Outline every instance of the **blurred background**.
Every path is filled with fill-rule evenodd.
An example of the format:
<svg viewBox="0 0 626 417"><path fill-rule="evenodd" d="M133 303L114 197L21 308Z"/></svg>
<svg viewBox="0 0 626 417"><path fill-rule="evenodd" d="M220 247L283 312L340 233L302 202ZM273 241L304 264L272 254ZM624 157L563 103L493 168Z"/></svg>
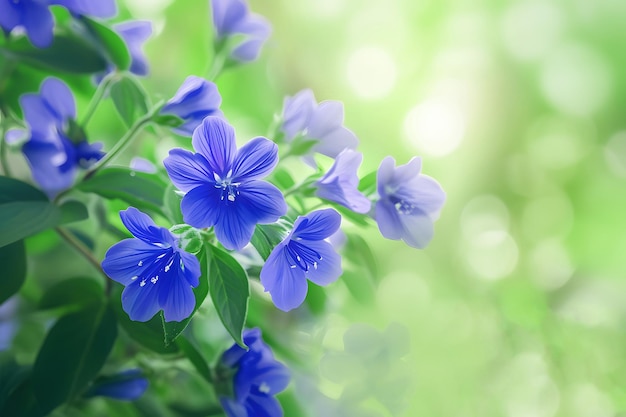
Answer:
<svg viewBox="0 0 626 417"><path fill-rule="evenodd" d="M334 99L345 103L345 124L358 135L364 158L360 176L375 170L387 154L403 165L414 155L422 156L424 173L437 179L447 193L447 202L436 225L435 239L421 252L399 242L382 239L375 225L360 234L373 248L376 272L340 281L326 289L322 315L273 313L264 333L285 348L276 353L294 368L294 383L281 397L288 416L603 417L626 416L626 261L626 191L626 3L622 0L387 0L250 0L251 8L271 21L274 32L259 61L226 72L216 81L224 98L223 109L242 141L266 133L285 96L310 87L318 100ZM152 76L143 82L147 89L170 97L188 74L206 75L211 62L211 31L208 1L121 0L121 18L152 19L156 34L146 45ZM178 139L165 138L146 146L161 159ZM209 338L219 328L194 326L194 331Z"/></svg>

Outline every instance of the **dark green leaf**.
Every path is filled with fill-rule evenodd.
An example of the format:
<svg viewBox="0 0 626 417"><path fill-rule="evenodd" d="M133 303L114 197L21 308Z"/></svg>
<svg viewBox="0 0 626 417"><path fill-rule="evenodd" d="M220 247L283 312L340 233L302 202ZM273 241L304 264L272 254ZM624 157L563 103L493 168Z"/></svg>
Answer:
<svg viewBox="0 0 626 417"><path fill-rule="evenodd" d="M103 301L103 288L94 279L84 278L71 278L63 281L48 289L41 298L38 304L39 309L51 309L59 307L72 306L81 308L93 304L97 304Z"/></svg>
<svg viewBox="0 0 626 417"><path fill-rule="evenodd" d="M163 214L162 208L163 200L166 184L157 175L143 172L135 171L129 168L121 167L106 168L98 172L93 176L79 184L78 189L87 192L91 192L110 199L119 199L139 209L144 209Z"/></svg>
<svg viewBox="0 0 626 417"><path fill-rule="evenodd" d="M11 395L28 376L30 372L30 366L22 366L17 364L12 356L7 352L0 352L0 411L2 410L7 400Z"/></svg>
<svg viewBox="0 0 626 417"><path fill-rule="evenodd" d="M100 53L96 47L79 37L66 34L56 34L53 42L51 46L43 49L37 48L31 45L29 41L25 38L18 39L6 46L0 52L11 58L36 66L69 73L82 74L91 74L101 72L107 70L107 61Z"/></svg>
<svg viewBox="0 0 626 417"><path fill-rule="evenodd" d="M266 260L275 246L279 243L287 236L288 232L283 225L277 224L269 224L265 225L257 225L251 240L251 243L263 259Z"/></svg>
<svg viewBox="0 0 626 417"><path fill-rule="evenodd" d="M117 327L114 313L106 304L100 303L62 317L52 328L44 341L33 367L32 381L33 391L42 409L49 412L61 404L73 399L83 391L91 380L97 376L112 348L117 334Z"/></svg>
<svg viewBox="0 0 626 417"><path fill-rule="evenodd" d="M245 271L241 266L230 254L216 247L210 247L211 254L208 273L209 281L209 289L213 303L224 326L234 339L240 346L245 347L242 337L242 333L246 318L249 295L249 285L247 276Z"/></svg>
<svg viewBox="0 0 626 417"><path fill-rule="evenodd" d="M32 370L29 369L23 377L22 381L13 388L2 407L0 407L0 416L31 417L42 417L47 416L49 412L41 408L33 392L32 379Z"/></svg>
<svg viewBox="0 0 626 417"><path fill-rule="evenodd" d="M0 248L0 265L3 265L2 279L0 279L0 305L13 295L18 292L25 280L26 274L26 253L23 240L20 240Z"/></svg>
<svg viewBox="0 0 626 417"><path fill-rule="evenodd" d="M58 207L51 203L43 193L30 185L15 179L0 176L0 247L61 224L87 218L88 213L84 205L74 201L65 203L62 207Z"/></svg>
<svg viewBox="0 0 626 417"><path fill-rule="evenodd" d="M194 345L188 340L184 337L179 337L176 341L176 343L181 350L187 357L201 376L208 382L212 385L213 381L210 368L206 361L202 355Z"/></svg>
<svg viewBox="0 0 626 417"><path fill-rule="evenodd" d="M116 285L117 288L114 290L111 299L111 305L115 313L119 323L128 335L134 340L144 347L159 354L165 354L178 352L178 348L175 344L165 345L164 335L161 316L157 315L147 322L132 321L122 307L121 302L121 286Z"/></svg>
<svg viewBox="0 0 626 417"><path fill-rule="evenodd" d="M110 95L117 110L127 127L131 127L137 119L147 114L148 110L147 96L144 90L137 81L130 77L124 76L113 83L110 89Z"/></svg>
<svg viewBox="0 0 626 417"><path fill-rule="evenodd" d="M195 313L205 300L209 290L209 286L207 278L208 272L208 265L210 257L209 249L203 251L200 258L201 272L202 272L199 281L199 285L195 288L193 290L196 301L194 310L190 316L180 322L170 321L172 322L165 322L161 314L165 344L170 345L184 330L188 325Z"/></svg>
<svg viewBox="0 0 626 417"><path fill-rule="evenodd" d="M129 68L131 64L131 57L125 42L117 33L105 26L91 19L82 16L81 19L85 24L89 31L95 39L96 43L100 45L106 52L107 57L114 63L119 70L125 70Z"/></svg>
<svg viewBox="0 0 626 417"><path fill-rule="evenodd" d="M171 183L166 189L164 195L164 199L163 203L166 216L173 224L180 224L184 223L182 213L180 207L182 196L176 193L176 189Z"/></svg>

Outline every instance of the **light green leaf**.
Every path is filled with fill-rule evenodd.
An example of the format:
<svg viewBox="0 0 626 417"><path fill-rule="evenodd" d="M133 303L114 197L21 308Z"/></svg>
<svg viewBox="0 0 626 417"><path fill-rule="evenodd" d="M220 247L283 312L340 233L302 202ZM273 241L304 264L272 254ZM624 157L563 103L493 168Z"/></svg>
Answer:
<svg viewBox="0 0 626 417"><path fill-rule="evenodd" d="M117 110L127 127L131 127L136 120L147 114L149 106L146 93L139 83L134 79L124 75L123 77L115 81L110 88L110 95Z"/></svg>

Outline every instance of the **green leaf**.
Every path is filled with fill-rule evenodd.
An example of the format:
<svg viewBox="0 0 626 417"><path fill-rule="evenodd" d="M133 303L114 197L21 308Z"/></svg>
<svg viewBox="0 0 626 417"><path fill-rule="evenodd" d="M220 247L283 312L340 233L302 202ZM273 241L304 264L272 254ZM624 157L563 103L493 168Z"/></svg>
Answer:
<svg viewBox="0 0 626 417"><path fill-rule="evenodd" d="M148 105L146 93L139 83L132 77L124 76L113 83L110 89L110 95L117 110L127 127L131 127L136 120L148 113Z"/></svg>
<svg viewBox="0 0 626 417"><path fill-rule="evenodd" d="M121 167L111 167L103 169L88 179L79 184L77 188L82 191L94 193L109 199L119 199L139 209L144 209L163 214L162 208L163 200L166 184L157 175L143 172L135 171L129 168Z"/></svg>
<svg viewBox="0 0 626 417"><path fill-rule="evenodd" d="M152 118L153 122L161 126L168 127L177 127L184 123L184 120L179 117L175 115L165 114L159 114Z"/></svg>
<svg viewBox="0 0 626 417"><path fill-rule="evenodd" d="M328 201L330 205L334 208L340 213L342 217L348 219L353 223L357 225L364 226L368 226L370 223L370 219L366 214L356 213L351 210L340 204Z"/></svg>
<svg viewBox="0 0 626 417"><path fill-rule="evenodd" d="M131 57L125 42L117 33L105 26L91 19L81 16L81 20L85 25L96 42L105 51L106 55L115 65L119 70L125 70L129 68L131 64Z"/></svg>
<svg viewBox="0 0 626 417"><path fill-rule="evenodd" d="M222 322L226 329L240 346L245 347L242 337L242 333L246 318L249 295L249 285L247 276L245 271L237 261L228 253L216 247L209 247L211 252L208 272L210 293L214 305Z"/></svg>
<svg viewBox="0 0 626 417"><path fill-rule="evenodd" d="M353 233L347 233L347 242L344 250L344 254L353 264L362 266L367 273L376 281L378 280L379 274L375 256L368 244L360 235Z"/></svg>
<svg viewBox="0 0 626 417"><path fill-rule="evenodd" d="M362 177L360 181L357 189L367 196L374 194L376 192L377 182L377 171L373 171Z"/></svg>
<svg viewBox="0 0 626 417"><path fill-rule="evenodd" d="M20 240L0 248L0 265L3 265L2 279L0 279L0 305L6 301L10 297L19 291L25 280L26 276L26 253L23 240Z"/></svg>
<svg viewBox="0 0 626 417"><path fill-rule="evenodd" d="M77 397L87 386L90 381L97 376L112 348L117 335L117 327L114 313L105 303L90 306L83 310L69 314L59 319L49 332L40 350L33 367L32 381L33 391L42 410L50 411L60 405Z"/></svg>
<svg viewBox="0 0 626 417"><path fill-rule="evenodd" d="M291 144L291 148L289 150L289 154L297 156L305 155L311 150L313 146L319 142L318 140L312 140L299 137L294 140Z"/></svg>
<svg viewBox="0 0 626 417"><path fill-rule="evenodd" d="M174 343L166 346L165 342L161 316L156 314L151 320L144 322L132 321L122 307L121 302L121 294L123 287L120 285L116 285L117 288L113 291L111 299L111 305L119 323L127 334L134 340L142 346L156 353L163 354L176 353L179 349Z"/></svg>
<svg viewBox="0 0 626 417"><path fill-rule="evenodd" d="M172 321L168 322L164 321L163 315L161 314L165 345L169 346L186 328L196 312L207 297L209 290L209 285L207 280L210 255L208 248L207 250L203 251L200 258L201 274L199 281L199 285L193 289L194 294L196 301L194 310L189 317L179 322Z"/></svg>
<svg viewBox="0 0 626 417"><path fill-rule="evenodd" d="M22 366L17 364L12 356L7 352L0 352L0 411L2 411L8 399L11 395L28 376L30 372L30 366ZM2 413L1 415L10 415Z"/></svg>
<svg viewBox="0 0 626 417"><path fill-rule="evenodd" d="M272 173L271 178L271 182L275 184L280 189L286 190L294 186L295 182L287 170L279 167L275 169Z"/></svg>
<svg viewBox="0 0 626 417"><path fill-rule="evenodd" d="M4 246L60 224L84 219L88 217L86 208L82 203L71 201L59 207L50 202L45 194L30 185L15 179L0 176L0 247Z"/></svg>
<svg viewBox="0 0 626 417"><path fill-rule="evenodd" d="M79 37L66 34L56 34L51 46L43 49L33 47L26 38L21 38L0 49L0 54L6 55L8 58L24 62L34 66L70 73L79 74L91 74L101 72L107 70L107 62L95 46L87 42L83 39Z"/></svg>
<svg viewBox="0 0 626 417"><path fill-rule="evenodd" d="M97 304L103 301L103 288L94 279L84 278L71 278L61 282L48 289L41 298L38 304L38 309L53 309L59 307L71 306L82 308L92 304Z"/></svg>
<svg viewBox="0 0 626 417"><path fill-rule="evenodd" d="M180 349L187 357L201 376L210 384L213 384L213 379L211 375L211 371L209 366L206 361L202 355L194 345L188 340L184 337L179 337L176 341L176 343Z"/></svg>
<svg viewBox="0 0 626 417"><path fill-rule="evenodd" d="M180 224L184 223L182 213L180 207L182 196L176 193L176 188L171 184L169 184L165 191L163 203L166 216L173 224Z"/></svg>
<svg viewBox="0 0 626 417"><path fill-rule="evenodd" d="M251 243L255 248L263 260L267 260L273 248L287 236L288 232L283 225L276 223L275 224L257 225L251 240Z"/></svg>

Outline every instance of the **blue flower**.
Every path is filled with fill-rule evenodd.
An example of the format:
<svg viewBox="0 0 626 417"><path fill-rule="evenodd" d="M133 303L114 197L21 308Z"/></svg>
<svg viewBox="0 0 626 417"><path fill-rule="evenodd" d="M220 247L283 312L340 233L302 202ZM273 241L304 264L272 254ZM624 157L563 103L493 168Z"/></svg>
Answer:
<svg viewBox="0 0 626 417"><path fill-rule="evenodd" d="M148 74L148 63L142 49L143 45L149 38L152 34L152 25L150 21L129 21L113 25L113 29L121 36L126 43L131 57L131 64L129 70L132 73L140 76L144 76Z"/></svg>
<svg viewBox="0 0 626 417"><path fill-rule="evenodd" d="M6 33L10 33L14 28L19 27L23 28L28 38L33 45L39 48L44 48L51 45L53 38L53 32L54 22L52 14L49 9L49 5L48 1L42 0L0 0L0 26Z"/></svg>
<svg viewBox="0 0 626 417"><path fill-rule="evenodd" d="M55 4L62 5L75 15L81 15L105 18L114 16L116 12L115 0L86 1L82 0L0 0L0 26L7 34L17 27L23 28L32 44L40 49L50 46L53 40L54 19L48 6Z"/></svg>
<svg viewBox="0 0 626 417"><path fill-rule="evenodd" d="M264 43L269 37L271 33L271 26L267 20L261 16L250 12L245 1L241 0L211 0L214 29L215 27L216 37L215 41L218 43L236 35L244 35L243 41L239 42L230 53L230 56L236 60L243 62L253 61L257 58Z"/></svg>
<svg viewBox="0 0 626 417"><path fill-rule="evenodd" d="M260 275L261 282L265 290L269 292L276 307L284 311L288 311L301 305L305 298L308 291L307 278L318 285L326 285L335 281L342 274L341 259L330 243L324 240L335 233L339 228L341 221L340 215L333 209L316 210L306 216L298 217L290 234L274 248L262 269Z"/></svg>
<svg viewBox="0 0 626 417"><path fill-rule="evenodd" d="M334 163L328 172L315 184L317 188L316 194L321 198L338 203L357 213L368 213L371 207L371 203L369 199L358 190L359 179L357 175L357 171L362 161L363 155L359 152L354 151L350 149L344 149L337 157Z"/></svg>
<svg viewBox="0 0 626 417"><path fill-rule="evenodd" d="M169 114L177 116L184 120L183 124L173 129L174 132L184 136L191 136L196 128L201 124L203 119L208 116L223 116L222 112L219 109L222 99L215 84L202 78L195 76L188 76L176 93L166 104L160 111L161 114Z"/></svg>
<svg viewBox="0 0 626 417"><path fill-rule="evenodd" d="M120 213L121 220L135 238L126 239L112 246L106 253L102 265L104 272L112 279L126 286L122 294L122 307L133 321L146 321L152 318L159 310L163 310L165 321L181 321L189 316L195 308L195 299L192 288L199 284L200 266L196 257L179 248L178 239L168 229L155 225L151 218L135 208L131 207Z"/></svg>
<svg viewBox="0 0 626 417"><path fill-rule="evenodd" d="M375 207L375 217L381 234L386 238L396 240L402 239L408 245L417 248L424 248L432 239L434 232L433 222L437 218L445 200L445 193L440 186L434 179L420 173L421 167L421 159L417 157L413 158L406 164L396 168L394 159L388 156L381 162L377 175L377 187L380 198Z"/></svg>
<svg viewBox="0 0 626 417"><path fill-rule="evenodd" d="M271 349L262 341L260 329L256 328L244 331L244 342L248 347L248 351L235 344L222 354L218 367L219 374L227 374L234 369L235 373L232 379L232 395L220 395L219 399L228 417L283 417L283 411L279 402L274 396L285 389L289 383L290 375L288 369L274 358Z"/></svg>
<svg viewBox="0 0 626 417"><path fill-rule="evenodd" d="M49 4L55 4L63 6L73 14L79 16L81 15L100 18L107 18L114 17L117 13L117 9L115 0L99 0L95 1L81 0L49 0Z"/></svg>
<svg viewBox="0 0 626 417"><path fill-rule="evenodd" d="M173 183L182 191L186 193L181 202L181 209L185 223L198 228L205 228L214 226L217 239L228 249L241 249L250 241L256 224L273 223L288 210L282 194L275 186L260 179L270 173L278 161L278 148L274 143L263 137L254 138L238 150L236 146L234 128L218 117L207 117L193 133L192 144L197 153L193 153L182 149L173 149L163 163Z"/></svg>
<svg viewBox="0 0 626 417"><path fill-rule="evenodd" d="M141 397L147 389L149 384L148 380L144 377L140 369L135 368L123 371L113 376L104 378L96 382L93 387L89 389L85 396L89 397L96 396L103 396L124 401L133 401Z"/></svg>
<svg viewBox="0 0 626 417"><path fill-rule="evenodd" d="M21 97L20 101L29 130L29 139L23 146L22 150L30 166L35 180L50 196L54 196L60 191L70 187L74 180L77 168L87 168L103 156L100 143L92 144L87 143L84 133L75 123L76 110L73 96L69 88L60 80L53 78L46 78L41 85L41 90L39 94L25 94Z"/></svg>
<svg viewBox="0 0 626 417"><path fill-rule="evenodd" d="M285 98L284 102L282 120L283 118L282 130L285 135L285 141L290 142L300 135L305 140L314 140L318 142L311 148L310 155L315 152L334 158L342 151L347 148L354 149L358 146L358 139L352 131L343 126L344 114L343 104L338 101L327 100L322 102L318 105L311 90L306 89L291 97Z"/></svg>

